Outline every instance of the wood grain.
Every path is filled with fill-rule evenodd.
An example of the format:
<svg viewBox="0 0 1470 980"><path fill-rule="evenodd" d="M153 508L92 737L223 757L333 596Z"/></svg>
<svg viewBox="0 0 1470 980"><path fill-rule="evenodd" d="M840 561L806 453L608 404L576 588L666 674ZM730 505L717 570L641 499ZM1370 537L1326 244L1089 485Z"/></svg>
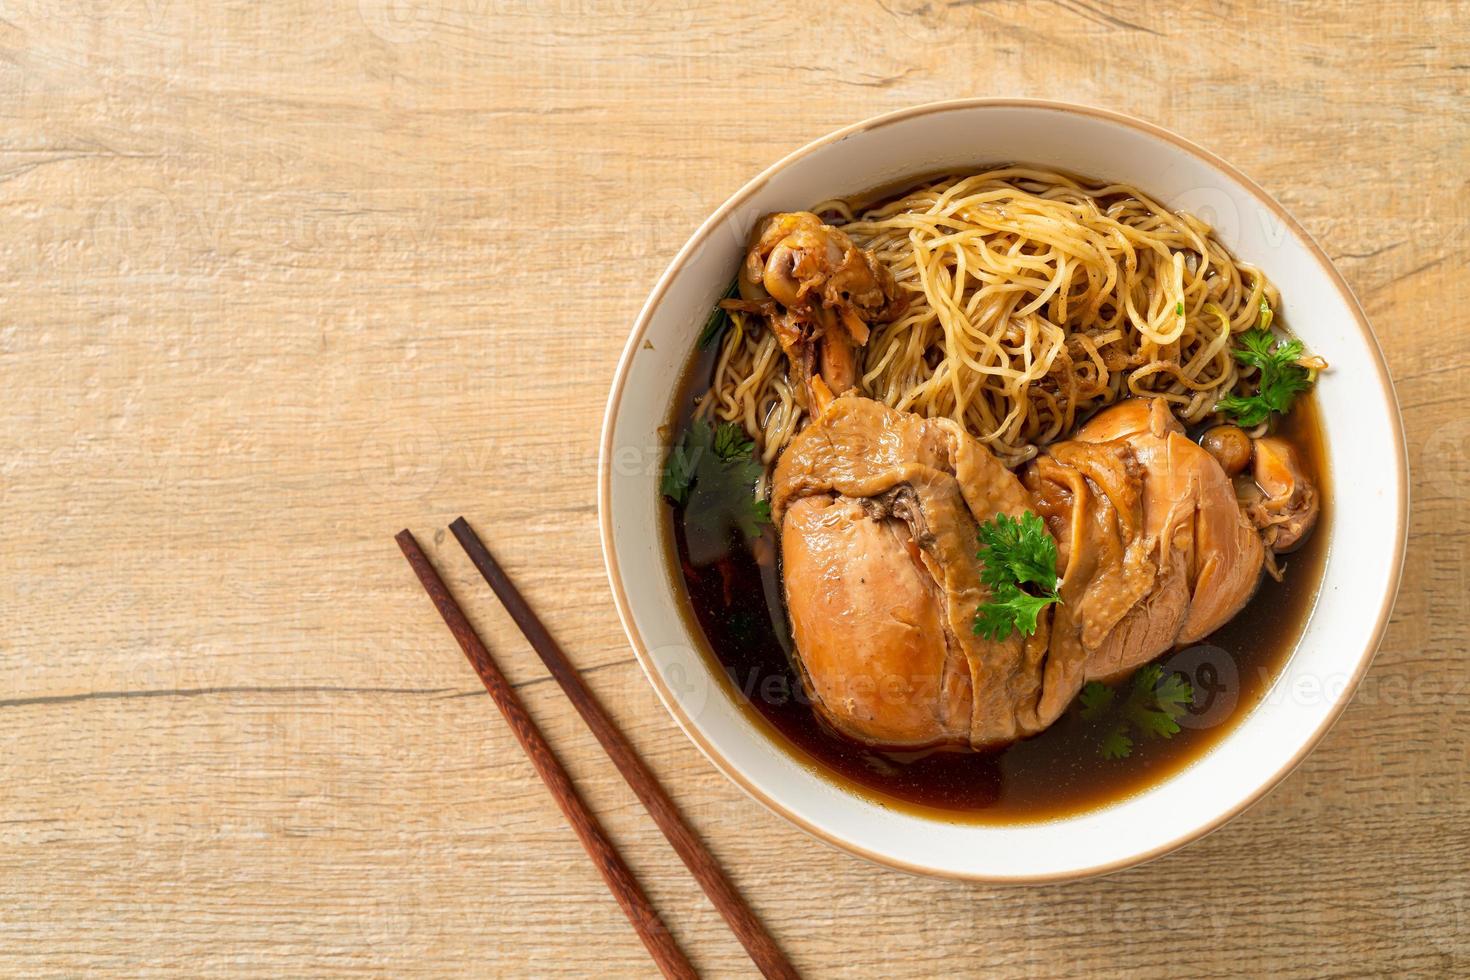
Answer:
<svg viewBox="0 0 1470 980"><path fill-rule="evenodd" d="M462 516L448 527L496 596L631 789L748 954L757 970L768 980L799 980L799 975L684 818L673 801L581 677L578 670L476 532Z"/></svg>
<svg viewBox="0 0 1470 980"><path fill-rule="evenodd" d="M408 563L531 762L654 961L660 973L669 980L694 980L697 974L595 816L587 806L549 745L443 580L411 532L405 528L395 538Z"/></svg>
<svg viewBox="0 0 1470 980"><path fill-rule="evenodd" d="M1469 425L1465 309L1470 308L1470 4L1451 3L938 3L874 0L841 6L688 3L674 10L640 0L361 0L191 4L178 0L0 0L0 596L0 974L647 976L648 957L404 569L390 538L399 527L440 528L462 512L484 531L594 689L798 968L811 976L1463 974L1470 970ZM1329 738L1275 793L1225 829L1175 855L1103 880L1022 890L907 878L829 851L743 797L677 731L632 661L610 602L595 531L596 440L604 398L626 330L659 271L701 219L751 174L809 139L877 111L977 93L1058 98L1131 111L1219 151L1279 197L1337 260L1376 325L1403 402L1415 484L1409 560L1396 616L1366 685ZM750 962L505 616L488 601L471 610L523 700L699 970L711 976L751 976ZM452 541L439 534L423 543L462 596L482 587Z"/></svg>

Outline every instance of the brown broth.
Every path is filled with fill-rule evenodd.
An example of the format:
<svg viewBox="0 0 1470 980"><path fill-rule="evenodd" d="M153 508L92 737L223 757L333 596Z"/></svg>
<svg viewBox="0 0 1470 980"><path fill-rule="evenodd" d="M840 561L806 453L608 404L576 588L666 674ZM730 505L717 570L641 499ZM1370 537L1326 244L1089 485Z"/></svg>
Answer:
<svg viewBox="0 0 1470 980"><path fill-rule="evenodd" d="M674 578L685 585L686 616L705 641L703 652L728 693L769 736L799 761L849 790L883 805L949 821L1019 823L1054 819L1111 804L1150 787L1198 760L1262 700L1294 649L1314 605L1326 556L1331 488L1314 397L1301 395L1278 431L1297 446L1321 490L1322 512L1315 532L1299 550L1286 558L1283 583L1265 578L1245 610L1202 643L1172 652L1159 661L1166 671L1184 672L1197 692L1196 702L1171 740L1135 738L1132 754L1125 759L1102 759L1098 746L1116 719L1084 720L1076 703L1044 732L999 750L981 753L945 750L894 753L862 746L832 732L812 712L793 667L773 530L766 528L761 539L747 541L736 532L712 535L696 522L687 522L684 508L666 507L666 550ZM713 367L712 353L696 355L682 383L672 431L681 433L689 421L694 395L708 387Z"/></svg>

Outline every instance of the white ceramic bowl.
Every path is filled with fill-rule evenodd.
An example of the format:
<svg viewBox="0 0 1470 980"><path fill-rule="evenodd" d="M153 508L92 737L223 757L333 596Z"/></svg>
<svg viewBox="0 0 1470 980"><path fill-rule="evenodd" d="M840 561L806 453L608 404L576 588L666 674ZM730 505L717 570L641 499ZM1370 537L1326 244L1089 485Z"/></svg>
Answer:
<svg viewBox="0 0 1470 980"><path fill-rule="evenodd" d="M827 842L893 867L917 872L994 881L1042 881L1105 873L1160 855L1218 827L1265 794L1303 759L1345 708L1380 642L1398 586L1407 528L1407 464L1398 407L1381 352L1357 302L1326 256L1290 216L1244 175L1210 153L1152 125L1105 111L1061 104L1008 100L978 100L927 105L879 117L826 136L780 161L739 190L700 227L660 278L632 330L612 385L601 446L599 501L605 559L620 616L645 672L678 724L727 776L768 807ZM835 784L772 742L714 677L681 611L678 585L665 562L658 480L662 454L659 430L669 419L675 388L705 317L737 267L748 231L761 216L939 171L1016 161L1133 183L1171 208L1188 210L1208 221L1238 258L1261 267L1281 291L1284 319L1309 347L1332 363L1316 387L1333 475L1333 515L1321 593L1294 654L1264 700L1196 763L1152 788L1105 808L1051 822L1004 826L944 822L882 807Z"/></svg>

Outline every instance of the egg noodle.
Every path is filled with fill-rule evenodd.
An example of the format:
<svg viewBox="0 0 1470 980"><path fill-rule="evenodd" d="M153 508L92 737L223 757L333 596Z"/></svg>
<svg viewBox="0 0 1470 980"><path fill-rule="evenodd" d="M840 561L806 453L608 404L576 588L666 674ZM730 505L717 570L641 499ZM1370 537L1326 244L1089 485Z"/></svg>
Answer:
<svg viewBox="0 0 1470 980"><path fill-rule="evenodd" d="M945 177L869 207L843 200L829 200L811 209L886 264L910 302L900 319L875 325L864 355L860 386L867 395L896 409L956 420L1012 467L1034 457L1040 447L1067 435L1094 410L1131 395L1161 395L1186 424L1201 421L1240 378L1230 338L1258 323L1264 304L1275 308L1279 296L1259 271L1232 258L1207 225L1188 213L1169 211L1132 186L1094 182L1053 171L1013 166L968 176ZM768 465L802 425L806 394L788 379L786 357L759 315L733 312L719 350L712 385L697 405L697 416L742 423Z"/></svg>

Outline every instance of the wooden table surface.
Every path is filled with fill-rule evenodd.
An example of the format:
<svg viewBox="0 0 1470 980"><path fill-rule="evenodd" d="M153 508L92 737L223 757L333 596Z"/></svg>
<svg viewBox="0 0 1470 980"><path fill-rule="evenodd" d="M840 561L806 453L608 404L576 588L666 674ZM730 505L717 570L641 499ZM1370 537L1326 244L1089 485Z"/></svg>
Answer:
<svg viewBox="0 0 1470 980"><path fill-rule="evenodd" d="M675 12L645 0L364 0L192 3L181 0L0 0L0 680L0 974L650 975L653 966L404 565L391 534L412 526L465 597L508 673L697 965L712 976L751 975L742 952L442 528L462 512L482 529L793 960L812 976L1349 974L1470 971L1470 689L1466 655L1470 357L1470 4L1185 2L1169 9L1109 1L688 5ZM1101 880L1025 889L909 878L827 849L744 797L677 730L633 661L609 597L595 525L596 444L605 394L630 322L661 269L702 218L753 173L811 138L879 111L966 94L1032 96L1099 104L1153 120L1222 153L1284 202L1334 257L1374 321L1400 391L1414 472L1412 534L1401 598L1374 670L1335 730L1283 786L1224 830L1163 860Z"/></svg>

